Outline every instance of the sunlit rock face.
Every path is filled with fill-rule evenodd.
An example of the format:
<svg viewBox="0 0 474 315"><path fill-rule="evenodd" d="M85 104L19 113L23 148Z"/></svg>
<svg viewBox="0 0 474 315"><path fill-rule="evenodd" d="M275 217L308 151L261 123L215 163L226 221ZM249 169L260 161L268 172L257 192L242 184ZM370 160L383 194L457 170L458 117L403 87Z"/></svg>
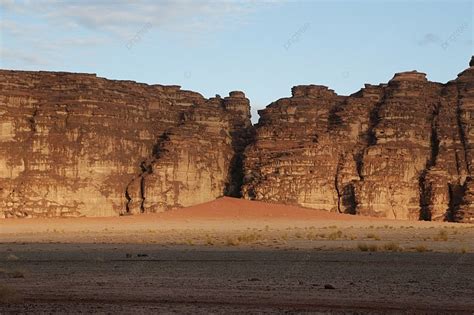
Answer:
<svg viewBox="0 0 474 315"><path fill-rule="evenodd" d="M427 81L425 74L414 71L398 73L386 84L368 85L353 95L339 96L325 86L297 86L292 89L292 97L280 99L259 112L261 117L256 127L255 139L245 150L243 194L244 198L293 204L330 211L400 219L448 220L462 222L474 222L474 184L472 177L474 138L474 68L471 60L471 67L460 74L457 79L444 84Z"/></svg>
<svg viewBox="0 0 474 315"><path fill-rule="evenodd" d="M229 98L207 100L198 93L181 90L179 86L146 85L130 81L115 81L97 77L92 74L81 74L49 72L0 71L0 217L101 216L117 215L123 213L161 211L175 206L188 205L211 200L225 194L227 188L237 184L232 173L236 158L240 159L251 129L248 101L241 92L235 92ZM137 178L145 178L136 189Z"/></svg>
<svg viewBox="0 0 474 315"><path fill-rule="evenodd" d="M218 96L207 99L195 92L181 90L179 86L146 85L134 82L109 80L90 74L48 72L0 71L0 217L106 216L158 212L208 201L225 195L265 201L299 205L328 211L409 220L443 220L474 223L474 181L472 176L474 160L474 60L470 67L445 84L428 81L425 74L415 71L397 73L387 84L369 85L349 96L341 96L325 86L315 85L294 86L291 97L279 99L260 111L260 121L255 127L250 124L250 103L242 91L234 91L224 98Z"/></svg>

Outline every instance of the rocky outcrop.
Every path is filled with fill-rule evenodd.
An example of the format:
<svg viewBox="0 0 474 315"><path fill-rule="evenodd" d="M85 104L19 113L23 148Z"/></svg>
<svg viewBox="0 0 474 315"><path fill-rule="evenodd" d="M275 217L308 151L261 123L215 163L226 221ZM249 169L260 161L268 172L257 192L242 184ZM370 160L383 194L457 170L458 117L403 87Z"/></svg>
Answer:
<svg viewBox="0 0 474 315"><path fill-rule="evenodd" d="M233 185L232 161L240 157L242 149L233 146L234 141L245 144L246 128L250 128L248 100L238 92L223 100L207 100L198 93L181 90L179 86L146 85L130 81L116 81L99 78L92 74L81 74L48 72L0 71L0 217L65 216L106 216L135 211L138 203L139 212L158 211L175 206L211 200L224 195L226 187ZM158 181L163 189L158 196L151 196L159 187L148 187ZM135 197L137 176L141 178L142 191ZM199 182L199 189L193 186Z"/></svg>
<svg viewBox="0 0 474 315"><path fill-rule="evenodd" d="M242 92L231 92L229 97L223 99L219 97L213 98L198 106L194 106L189 110L183 113L179 125L169 129L165 132L155 146L151 157L141 164L142 173L127 186L127 204L126 209L128 213L153 212L158 212L174 208L188 206L212 200L224 195L232 195L236 187L240 188L241 176L239 172L242 152L250 138L252 128L249 118L249 101Z"/></svg>
<svg viewBox="0 0 474 315"><path fill-rule="evenodd" d="M255 141L248 147L245 153L243 194L245 198L274 202L294 204L331 211L401 219L445 220L465 222L474 222L472 167L474 124L474 68L471 60L471 67L460 74L456 80L443 84L428 81L424 73L413 71L396 74L387 84L367 85L355 94L348 96L339 96L324 86L297 86L292 89L292 97L280 99L259 112L261 117L256 127Z"/></svg>
<svg viewBox="0 0 474 315"><path fill-rule="evenodd" d="M472 176L474 161L474 58L469 67L454 80L444 84L428 81L425 74L415 71L397 73L387 84L369 85L349 96L340 96L325 86L307 85L293 87L291 97L279 99L260 112L260 121L255 127L250 124L250 104L243 92L234 91L224 98L218 96L208 99L197 93L183 90L178 86L147 85L129 81L113 81L87 74L48 72L0 71L0 217L101 216L155 212L196 204L227 196L298 205L334 212L413 220L443 220L474 223L474 180Z"/></svg>

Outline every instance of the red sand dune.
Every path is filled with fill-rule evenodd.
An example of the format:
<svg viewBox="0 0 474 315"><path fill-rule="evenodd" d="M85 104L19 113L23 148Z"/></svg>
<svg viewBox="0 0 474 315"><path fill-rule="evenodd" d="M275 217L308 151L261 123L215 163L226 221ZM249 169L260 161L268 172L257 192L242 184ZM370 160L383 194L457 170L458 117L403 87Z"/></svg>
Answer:
<svg viewBox="0 0 474 315"><path fill-rule="evenodd" d="M320 219L323 220L347 220L376 219L370 217L350 215L312 209L289 205L262 202L258 201L252 201L238 198L222 197L213 201L185 208L170 211L158 214L159 217L173 219L264 219L279 219L279 218L293 220Z"/></svg>

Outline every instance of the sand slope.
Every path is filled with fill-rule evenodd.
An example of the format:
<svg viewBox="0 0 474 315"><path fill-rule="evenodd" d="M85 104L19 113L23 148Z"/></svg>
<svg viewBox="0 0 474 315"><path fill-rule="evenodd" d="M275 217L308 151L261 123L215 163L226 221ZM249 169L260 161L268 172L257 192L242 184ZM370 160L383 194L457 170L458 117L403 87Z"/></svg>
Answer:
<svg viewBox="0 0 474 315"><path fill-rule="evenodd" d="M213 201L185 208L175 210L159 214L158 217L172 219L184 218L189 219L267 219L305 220L308 219L318 220L348 220L375 219L374 218L335 213L289 205L262 202L236 198L222 197Z"/></svg>

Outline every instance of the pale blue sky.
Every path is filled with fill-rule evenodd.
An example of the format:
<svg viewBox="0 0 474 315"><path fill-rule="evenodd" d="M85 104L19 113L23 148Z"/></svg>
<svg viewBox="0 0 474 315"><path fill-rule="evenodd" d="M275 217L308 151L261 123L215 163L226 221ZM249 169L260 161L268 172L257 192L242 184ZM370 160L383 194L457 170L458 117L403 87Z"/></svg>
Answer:
<svg viewBox="0 0 474 315"><path fill-rule="evenodd" d="M298 84L326 84L340 94L350 94L360 89L364 84L386 82L397 72L415 69L427 73L430 80L444 82L455 78L460 71L466 68L473 51L473 1L207 1L102 1L20 1L0 0L0 67L6 69L86 72L113 79L125 79L148 83L175 84L199 92L208 97L218 94L223 96L232 90L243 90L251 100L255 122L255 111L282 97L289 96L291 87Z"/></svg>

